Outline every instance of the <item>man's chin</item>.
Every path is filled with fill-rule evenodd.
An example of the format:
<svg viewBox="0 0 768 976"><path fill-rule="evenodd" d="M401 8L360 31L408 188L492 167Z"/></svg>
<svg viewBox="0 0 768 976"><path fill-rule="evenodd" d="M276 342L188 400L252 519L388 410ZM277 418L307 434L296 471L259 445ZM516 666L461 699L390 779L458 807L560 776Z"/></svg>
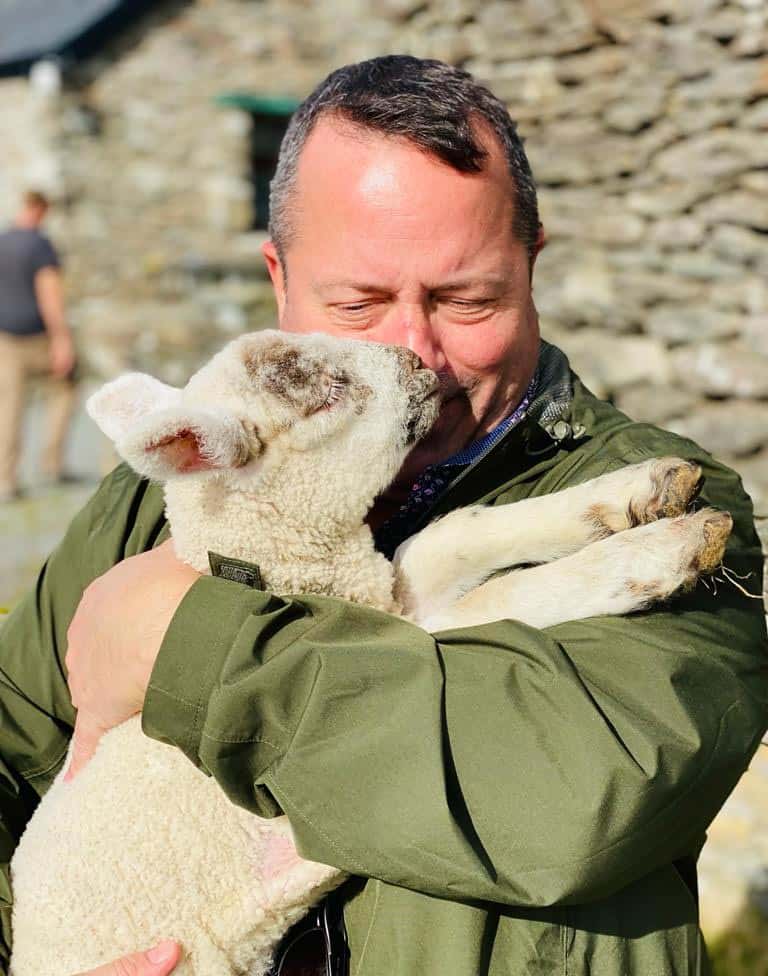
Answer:
<svg viewBox="0 0 768 976"><path fill-rule="evenodd" d="M427 434L411 449L406 460L411 462L422 458L424 466L446 459L466 446L467 440L472 438L474 422L469 402L463 395L459 394L443 402L437 419Z"/></svg>

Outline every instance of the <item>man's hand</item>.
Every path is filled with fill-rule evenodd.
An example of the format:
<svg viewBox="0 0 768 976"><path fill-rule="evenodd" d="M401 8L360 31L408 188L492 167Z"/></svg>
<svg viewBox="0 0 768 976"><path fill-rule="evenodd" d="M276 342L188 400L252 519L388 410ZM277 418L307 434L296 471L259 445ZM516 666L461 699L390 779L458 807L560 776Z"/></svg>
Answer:
<svg viewBox="0 0 768 976"><path fill-rule="evenodd" d="M74 344L68 332L51 338L49 348L50 373L57 378L63 378L69 375L73 370L76 358Z"/></svg>
<svg viewBox="0 0 768 976"><path fill-rule="evenodd" d="M170 541L155 549L126 559L92 582L85 591L69 627L66 660L69 687L73 703L78 710L74 732L72 762L65 778L72 779L93 754L102 734L141 711L149 678L167 628L181 600L200 574L177 558Z"/></svg>
<svg viewBox="0 0 768 976"><path fill-rule="evenodd" d="M75 362L75 352L71 333L66 321L63 284L60 269L51 266L40 269L35 275L34 286L38 307L50 340L49 358L51 373L57 377L66 377L71 371Z"/></svg>
<svg viewBox="0 0 768 976"><path fill-rule="evenodd" d="M164 976L173 971L180 958L180 949L177 943L165 940L146 952L135 953L124 957L85 973L78 974L78 976Z"/></svg>

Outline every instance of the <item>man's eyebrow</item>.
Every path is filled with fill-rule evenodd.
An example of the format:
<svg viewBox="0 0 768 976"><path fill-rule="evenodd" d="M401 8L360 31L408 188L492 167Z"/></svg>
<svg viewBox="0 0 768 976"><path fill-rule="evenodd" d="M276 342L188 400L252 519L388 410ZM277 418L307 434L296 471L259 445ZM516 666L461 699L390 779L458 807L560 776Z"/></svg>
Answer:
<svg viewBox="0 0 768 976"><path fill-rule="evenodd" d="M492 274L486 275L469 276L450 280L432 286L431 291L441 292L456 291L476 287L489 287L494 289L505 287L512 278L512 274ZM312 289L321 296L335 289L346 288L360 293L373 294L389 293L393 289L373 283L351 279L336 279L315 284Z"/></svg>
<svg viewBox="0 0 768 976"><path fill-rule="evenodd" d="M463 278L449 280L434 287L432 290L441 292L462 290L475 287L487 287L496 288L506 286L513 275L499 274L485 275L467 276Z"/></svg>
<svg viewBox="0 0 768 976"><path fill-rule="evenodd" d="M320 283L313 284L313 291L321 296L335 289L344 288L359 292L368 293L380 293L392 291L384 286L374 284L370 282L357 281L350 279L337 279Z"/></svg>

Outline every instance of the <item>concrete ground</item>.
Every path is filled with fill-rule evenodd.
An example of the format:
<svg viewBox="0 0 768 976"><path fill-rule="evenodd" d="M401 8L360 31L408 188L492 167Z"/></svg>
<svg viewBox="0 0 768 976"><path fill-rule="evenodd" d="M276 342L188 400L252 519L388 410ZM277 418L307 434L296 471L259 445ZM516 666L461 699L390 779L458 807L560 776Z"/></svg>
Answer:
<svg viewBox="0 0 768 976"><path fill-rule="evenodd" d="M79 479L76 483L46 487L39 476L38 453L43 437L45 418L44 402L40 394L33 395L25 417L20 479L24 497L17 501L0 504L0 607L9 608L33 585L41 565L63 535L71 519L92 493L101 477L114 462L107 440L86 414L82 405L90 390L87 386L80 391L80 404L72 424L65 460L67 470Z"/></svg>

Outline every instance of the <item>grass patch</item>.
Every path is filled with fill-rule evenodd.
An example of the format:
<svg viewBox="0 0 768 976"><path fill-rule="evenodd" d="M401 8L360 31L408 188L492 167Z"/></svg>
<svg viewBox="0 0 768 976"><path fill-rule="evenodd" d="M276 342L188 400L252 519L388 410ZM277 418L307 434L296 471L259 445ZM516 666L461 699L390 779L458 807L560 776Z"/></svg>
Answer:
<svg viewBox="0 0 768 976"><path fill-rule="evenodd" d="M734 926L715 940L708 946L713 965L714 976L768 976L768 921L756 908L747 908Z"/></svg>

